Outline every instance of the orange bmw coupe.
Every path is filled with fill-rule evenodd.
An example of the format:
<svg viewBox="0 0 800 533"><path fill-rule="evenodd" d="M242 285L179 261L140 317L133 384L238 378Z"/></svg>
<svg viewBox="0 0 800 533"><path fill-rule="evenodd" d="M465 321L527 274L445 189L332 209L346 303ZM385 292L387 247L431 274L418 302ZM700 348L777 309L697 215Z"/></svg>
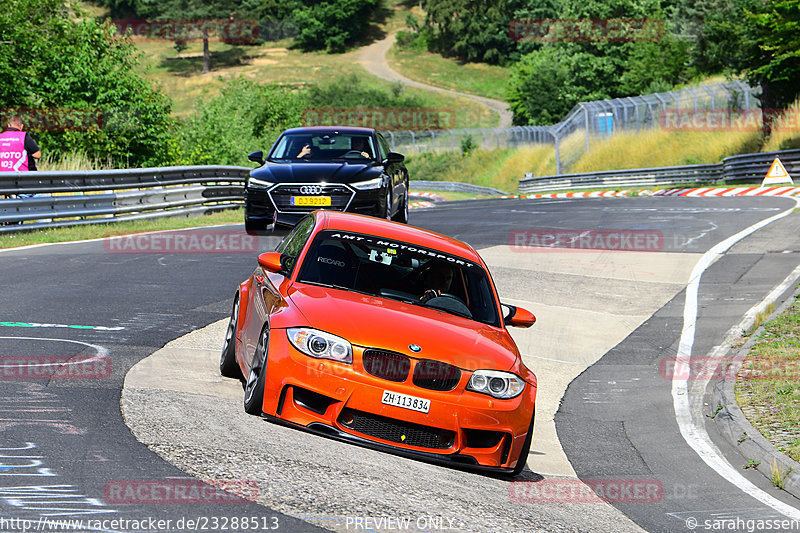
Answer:
<svg viewBox="0 0 800 533"><path fill-rule="evenodd" d="M433 232L371 217L330 211L315 211L302 219L272 252L260 254L255 272L238 287L220 361L221 375L243 380L245 412L351 442L428 460L516 475L524 469L532 441L537 379L525 365L505 326L530 327L536 318L525 309L500 304L494 284L480 255L468 244Z"/></svg>

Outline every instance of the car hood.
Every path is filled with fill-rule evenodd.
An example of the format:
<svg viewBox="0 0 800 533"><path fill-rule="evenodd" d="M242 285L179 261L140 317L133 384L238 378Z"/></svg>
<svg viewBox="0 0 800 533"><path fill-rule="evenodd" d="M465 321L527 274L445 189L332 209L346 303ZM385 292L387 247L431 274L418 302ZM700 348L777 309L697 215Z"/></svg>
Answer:
<svg viewBox="0 0 800 533"><path fill-rule="evenodd" d="M251 176L257 179L278 183L313 183L322 181L336 183L352 183L372 179L381 175L382 166L371 163L335 162L313 162L279 163L266 162L264 166L251 171Z"/></svg>
<svg viewBox="0 0 800 533"><path fill-rule="evenodd" d="M340 336L357 346L379 348L405 354L416 358L442 361L466 370L486 369L511 370L518 361L518 350L506 331L498 328L429 308L397 301L334 289L297 283L289 291L288 296L307 321L306 325ZM412 343L421 347L420 353L413 353L409 347Z"/></svg>

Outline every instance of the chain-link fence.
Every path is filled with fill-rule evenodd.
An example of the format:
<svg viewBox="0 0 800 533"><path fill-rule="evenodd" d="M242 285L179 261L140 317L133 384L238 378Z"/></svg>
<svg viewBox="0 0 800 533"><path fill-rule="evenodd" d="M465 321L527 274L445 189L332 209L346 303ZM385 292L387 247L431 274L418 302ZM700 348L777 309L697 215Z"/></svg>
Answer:
<svg viewBox="0 0 800 533"><path fill-rule="evenodd" d="M511 148L523 145L538 144L555 145L556 174L564 172L584 153L590 150L593 141L625 131L638 131L646 129L673 128L678 129L686 121L705 121L707 127L710 121L725 121L725 114L732 115L737 111L758 109L760 88L750 86L740 81L727 82L647 95L578 103L560 123L548 126L526 126L503 128L412 131L384 131L395 151L411 155L424 152L461 150L470 146L486 148ZM566 138L570 140L569 154L563 154L562 145Z"/></svg>

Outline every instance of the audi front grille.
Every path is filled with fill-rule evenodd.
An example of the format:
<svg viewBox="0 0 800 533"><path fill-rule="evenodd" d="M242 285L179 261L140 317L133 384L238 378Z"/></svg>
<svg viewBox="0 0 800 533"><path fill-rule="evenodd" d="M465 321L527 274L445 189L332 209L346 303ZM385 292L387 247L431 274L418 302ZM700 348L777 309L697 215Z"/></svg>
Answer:
<svg viewBox="0 0 800 533"><path fill-rule="evenodd" d="M304 213L319 209L329 209L341 211L346 211L356 193L350 188L342 184L279 184L269 191L270 198L278 211L285 213ZM293 205L293 197L330 197L330 205Z"/></svg>

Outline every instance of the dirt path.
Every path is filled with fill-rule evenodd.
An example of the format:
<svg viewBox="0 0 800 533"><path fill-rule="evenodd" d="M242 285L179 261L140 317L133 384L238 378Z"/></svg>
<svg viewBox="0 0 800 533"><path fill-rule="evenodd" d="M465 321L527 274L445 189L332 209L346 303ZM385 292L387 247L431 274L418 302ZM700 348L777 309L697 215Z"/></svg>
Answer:
<svg viewBox="0 0 800 533"><path fill-rule="evenodd" d="M391 81L398 81L407 86L459 96L467 98L487 107L494 112L499 114L499 120L498 127L503 128L512 127L512 115L507 103L497 100L441 88L415 81L405 77L391 69L386 58L386 54L395 41L395 32L385 38L359 50L358 59L361 65L372 74L380 78Z"/></svg>

